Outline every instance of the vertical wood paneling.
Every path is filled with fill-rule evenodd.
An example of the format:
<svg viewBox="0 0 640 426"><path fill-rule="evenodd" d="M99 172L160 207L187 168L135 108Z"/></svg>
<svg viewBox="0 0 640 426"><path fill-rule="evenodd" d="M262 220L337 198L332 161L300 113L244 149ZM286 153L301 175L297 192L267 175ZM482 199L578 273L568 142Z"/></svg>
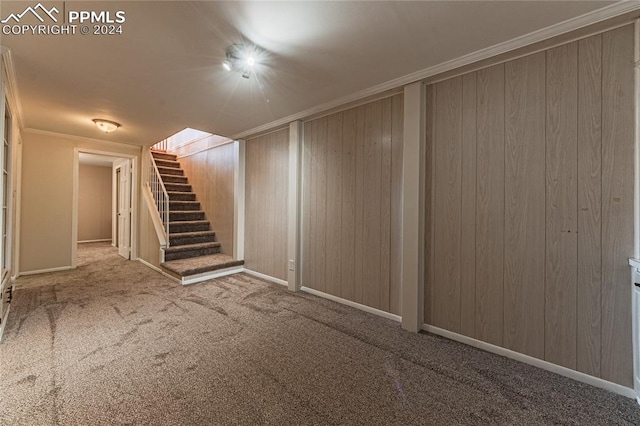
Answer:
<svg viewBox="0 0 640 426"><path fill-rule="evenodd" d="M303 274L306 286L379 309L400 313L400 270L401 254L399 250L401 230L399 194L393 195L393 189L401 186L403 105L401 94L305 123L304 150L303 215L304 219L303 248Z"/></svg>
<svg viewBox="0 0 640 426"><path fill-rule="evenodd" d="M342 112L328 117L327 163L326 234L326 292L333 295L340 296L341 275L342 235L342 169L342 137L343 131Z"/></svg>
<svg viewBox="0 0 640 426"><path fill-rule="evenodd" d="M546 137L546 162L547 166L546 217L547 232L546 239L545 343L545 360L571 368L576 368L576 348L577 260L577 43L571 43L547 51L547 114Z"/></svg>
<svg viewBox="0 0 640 426"><path fill-rule="evenodd" d="M328 154L327 150L328 144L328 117L323 117L318 120L317 127L317 137L316 141L317 147L317 160L316 164L318 171L317 176L316 223L316 275L315 288L320 291L326 291L326 258L327 254L326 235L327 226L326 222L327 214L327 160Z"/></svg>
<svg viewBox="0 0 640 426"><path fill-rule="evenodd" d="M601 257L601 235L602 231L601 212L601 178L602 126L601 108L602 98L602 35L598 35L579 41L578 56L578 264L577 299L577 370L595 376L600 376L601 316L601 284L602 280Z"/></svg>
<svg viewBox="0 0 640 426"><path fill-rule="evenodd" d="M602 45L602 71L603 75L602 96L602 274L602 378L611 381L632 387L632 355L630 270L627 261L633 254L633 219L634 89L633 51L634 45L633 26L629 25L603 34Z"/></svg>
<svg viewBox="0 0 640 426"><path fill-rule="evenodd" d="M356 109L356 198L355 239L355 250L354 255L355 261L354 265L355 273L355 294L354 301L358 303L363 303L363 266L366 253L363 234L364 230L364 181L366 177L364 173L365 145L365 136L364 131L365 115L364 106L361 106Z"/></svg>
<svg viewBox="0 0 640 426"><path fill-rule="evenodd" d="M365 105L365 129L364 133L366 144L365 148L364 171L365 176L364 183L364 221L363 244L367 252L363 266L363 304L376 308L380 307L380 232L381 222L380 214L381 196L380 192L381 174L381 127L382 113L380 101Z"/></svg>
<svg viewBox="0 0 640 426"><path fill-rule="evenodd" d="M319 200L318 181L318 176L319 164L318 160L317 125L317 121L312 121L309 127L309 132L304 134L305 140L308 140L311 148L311 167L310 192L311 204L309 222L310 220L310 231L308 236L309 240L309 252L306 258L306 264L309 271L309 287L315 289L319 289L317 283L317 246L318 234L317 219L318 211L317 207L318 203L323 201Z"/></svg>
<svg viewBox="0 0 640 426"><path fill-rule="evenodd" d="M434 220L438 225L434 231L434 244L435 256L433 293L434 301L433 325L456 332L460 332L460 279L461 195L462 124L462 77L457 77L435 85L437 103L435 117L437 125L435 129L435 191Z"/></svg>
<svg viewBox="0 0 640 426"><path fill-rule="evenodd" d="M402 163L404 112L404 105L402 95L397 95L392 98L392 125L391 170L391 231L390 236L391 240L390 255L390 312L400 316L401 312L401 273L402 251L401 253L402 237L401 233L402 225L401 196L402 192Z"/></svg>
<svg viewBox="0 0 640 426"><path fill-rule="evenodd" d="M497 345L502 345L503 337L503 326L504 220L504 65L500 64L477 72L477 187L476 206L477 210L476 235L476 338Z"/></svg>
<svg viewBox="0 0 640 426"><path fill-rule="evenodd" d="M356 218L356 123L357 119L355 110L351 109L343 112L342 125L342 217L342 231L341 235L342 239L341 243L342 249L342 271L341 290L340 297L349 300L355 300L355 240Z"/></svg>
<svg viewBox="0 0 640 426"><path fill-rule="evenodd" d="M216 232L216 241L221 242L221 251L226 254L233 255L234 203L234 181L235 151L232 143L210 149L190 156L179 159L199 202L201 203L201 208L205 211L207 220L211 221L211 229Z"/></svg>
<svg viewBox="0 0 640 426"><path fill-rule="evenodd" d="M545 223L544 221L545 200L545 53L541 53L505 63L505 201L504 326L504 346L509 349L540 358L544 357L544 311L539 307L544 306Z"/></svg>
<svg viewBox="0 0 640 426"><path fill-rule="evenodd" d="M460 255L463 260L460 273L460 333L470 337L475 337L475 301L476 289L475 274L476 270L475 263L476 259L475 250L476 226L476 73L471 73L462 77L463 81L462 94L462 164L461 177L462 181L461 202L461 242Z"/></svg>
<svg viewBox="0 0 640 426"><path fill-rule="evenodd" d="M424 249L425 262L424 273L424 319L426 324L433 324L434 311L435 251L434 235L435 225L434 216L435 194L435 142L436 144L435 131L436 125L435 121L436 101L435 85L428 85L425 89L425 103L426 107L425 132L425 159L424 188L425 192Z"/></svg>
<svg viewBox="0 0 640 426"><path fill-rule="evenodd" d="M381 101L382 114L381 121L381 170L380 193L380 289L379 299L380 297L379 309L388 312L390 311L390 278L391 222L391 169L392 143L391 139L392 135L392 98L386 98Z"/></svg>
<svg viewBox="0 0 640 426"><path fill-rule="evenodd" d="M287 205L288 157L289 137L288 128L277 132L247 140L246 149L245 201L246 205L245 222L245 265L248 269L281 279L287 280L287 258L286 254L287 230Z"/></svg>
<svg viewBox="0 0 640 426"><path fill-rule="evenodd" d="M627 258L633 255L634 106L633 25L628 26L427 86L426 99L425 268L425 322L629 387L632 383L631 294ZM459 324L448 316L452 312L460 317ZM459 241L459 250L450 242Z"/></svg>
<svg viewBox="0 0 640 426"><path fill-rule="evenodd" d="M302 281L302 286L312 288L313 280L310 271L311 267L309 260L313 258L311 251L311 238L312 222L311 218L312 196L311 170L313 166L312 161L312 149L311 144L312 122L304 123L303 144L302 187L302 233L301 237L302 253L301 271Z"/></svg>

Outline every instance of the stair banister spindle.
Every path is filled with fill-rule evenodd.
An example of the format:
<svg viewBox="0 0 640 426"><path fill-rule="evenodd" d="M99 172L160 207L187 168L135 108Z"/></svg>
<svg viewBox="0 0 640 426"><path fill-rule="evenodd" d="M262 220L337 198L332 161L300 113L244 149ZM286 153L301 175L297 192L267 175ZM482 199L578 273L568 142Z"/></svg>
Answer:
<svg viewBox="0 0 640 426"><path fill-rule="evenodd" d="M169 196L165 186L160 176L160 173L150 151L149 154L150 161L149 174L149 180L148 182L161 219L164 225L164 230L167 247L170 247L169 236Z"/></svg>

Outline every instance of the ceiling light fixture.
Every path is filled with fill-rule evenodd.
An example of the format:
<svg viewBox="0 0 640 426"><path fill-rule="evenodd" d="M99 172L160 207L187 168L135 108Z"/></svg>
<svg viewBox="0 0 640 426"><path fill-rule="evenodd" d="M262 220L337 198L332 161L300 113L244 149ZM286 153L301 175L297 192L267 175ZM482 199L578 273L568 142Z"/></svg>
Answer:
<svg viewBox="0 0 640 426"><path fill-rule="evenodd" d="M112 121L104 119L94 119L92 120L98 128L102 131L106 133L110 133L115 131L116 130L121 126L119 123Z"/></svg>
<svg viewBox="0 0 640 426"><path fill-rule="evenodd" d="M255 53L260 51L255 47L251 47L239 44L234 44L226 48L225 55L225 59L222 64L225 70L230 71L235 71L241 74L243 78L248 79L254 71L255 67L258 63Z"/></svg>

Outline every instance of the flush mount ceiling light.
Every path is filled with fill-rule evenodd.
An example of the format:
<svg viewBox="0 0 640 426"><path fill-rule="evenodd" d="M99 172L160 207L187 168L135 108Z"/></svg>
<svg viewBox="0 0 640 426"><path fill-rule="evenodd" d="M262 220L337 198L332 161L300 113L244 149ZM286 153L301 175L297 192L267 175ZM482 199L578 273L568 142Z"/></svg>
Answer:
<svg viewBox="0 0 640 426"><path fill-rule="evenodd" d="M235 44L228 47L225 52L225 56L226 58L222 65L226 71L233 71L241 73L242 77L248 79L254 71L254 69L258 62L257 59L258 48Z"/></svg>
<svg viewBox="0 0 640 426"><path fill-rule="evenodd" d="M116 130L120 127L120 124L116 122L104 119L94 119L92 120L98 128L102 131L106 133L110 133L115 131Z"/></svg>

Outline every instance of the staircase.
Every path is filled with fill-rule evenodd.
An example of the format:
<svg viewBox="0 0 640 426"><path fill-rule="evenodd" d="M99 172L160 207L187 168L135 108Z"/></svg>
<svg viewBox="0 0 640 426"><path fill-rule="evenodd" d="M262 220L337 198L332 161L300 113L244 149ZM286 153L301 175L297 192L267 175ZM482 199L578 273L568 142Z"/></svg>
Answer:
<svg viewBox="0 0 640 426"><path fill-rule="evenodd" d="M220 243L215 240L215 234L210 227L210 223L205 217L205 213L198 202L175 154L152 150L151 153L165 187L169 196L169 233L168 238L169 244L164 253L164 261L161 265L168 273L184 281L186 278L243 265L243 261L235 260L231 257L220 253L221 247Z"/></svg>

